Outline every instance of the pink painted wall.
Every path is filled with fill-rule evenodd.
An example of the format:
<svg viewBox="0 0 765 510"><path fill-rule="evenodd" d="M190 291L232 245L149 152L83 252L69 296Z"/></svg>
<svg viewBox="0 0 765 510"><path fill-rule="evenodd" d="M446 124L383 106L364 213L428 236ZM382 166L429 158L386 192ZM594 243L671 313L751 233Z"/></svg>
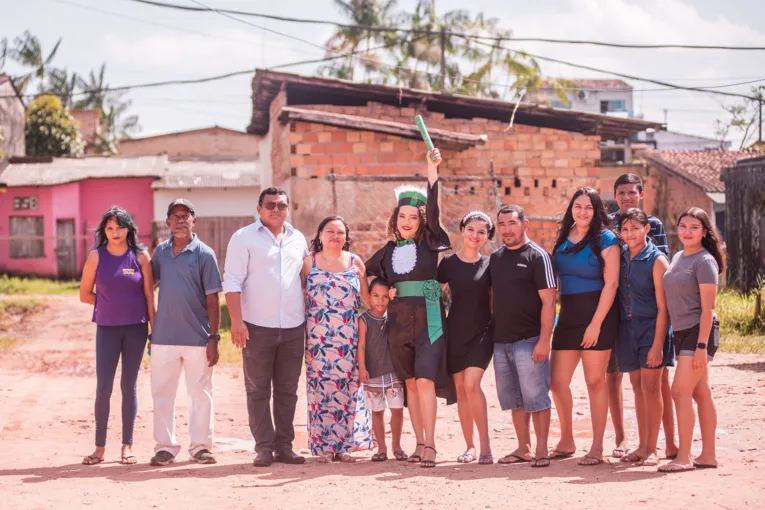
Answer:
<svg viewBox="0 0 765 510"><path fill-rule="evenodd" d="M56 236L56 219L75 219L75 234L86 237L75 242L77 271L81 271L88 254L93 245L92 229L97 227L104 212L115 204L123 207L135 218L139 231L139 240L144 244L149 244L151 239L153 212L153 191L150 186L154 179L150 177L135 178L91 179L57 186L17 187L8 188L5 193L0 194L0 237L9 235L9 217L15 215L44 215L44 236ZM36 275L53 277L57 276L56 239L45 240L45 257L36 259L10 259L9 241L0 239L0 272L16 274ZM14 196L37 196L39 208L35 211L13 211L13 200Z"/></svg>

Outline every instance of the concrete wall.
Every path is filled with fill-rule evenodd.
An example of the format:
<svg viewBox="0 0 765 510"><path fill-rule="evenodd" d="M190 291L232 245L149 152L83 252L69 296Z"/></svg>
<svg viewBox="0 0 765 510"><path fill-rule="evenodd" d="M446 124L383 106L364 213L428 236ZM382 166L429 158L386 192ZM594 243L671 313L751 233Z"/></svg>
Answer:
<svg viewBox="0 0 765 510"><path fill-rule="evenodd" d="M189 199L194 205L197 217L246 217L253 218L257 216L256 209L260 188L253 187L245 188L215 189L158 189L154 191L153 207L154 211L154 221L165 221L168 204L178 198Z"/></svg>
<svg viewBox="0 0 765 510"><path fill-rule="evenodd" d="M132 139L120 143L120 150L123 155L130 156L167 154L173 156L258 156L260 137L223 128L211 127L211 128Z"/></svg>

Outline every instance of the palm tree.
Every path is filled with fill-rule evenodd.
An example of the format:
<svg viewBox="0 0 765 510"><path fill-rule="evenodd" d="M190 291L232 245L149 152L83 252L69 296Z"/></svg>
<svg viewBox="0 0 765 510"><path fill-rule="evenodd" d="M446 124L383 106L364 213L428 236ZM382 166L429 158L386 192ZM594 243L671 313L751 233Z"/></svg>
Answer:
<svg viewBox="0 0 765 510"><path fill-rule="evenodd" d="M366 30L358 26L371 26L380 27L387 26L389 22L389 16L396 3L396 0L383 0L382 4L377 0L334 0L335 5L340 9L344 16L356 26L350 27L340 27L337 31L325 44L328 54L354 53L342 61L326 67L320 70L325 74L345 79L353 79L355 67L360 62L365 69L365 73L368 78L373 71L378 71L379 67L374 56L370 54L370 50L372 42L378 43L384 40L388 41L383 33ZM355 55L364 42L366 53L359 58Z"/></svg>
<svg viewBox="0 0 765 510"><path fill-rule="evenodd" d="M105 80L105 63L103 63L99 70L91 70L87 80L80 77L77 78L77 85L82 91L85 96L74 104L74 108L79 109L103 109L105 103L107 98L108 90L108 85Z"/></svg>
<svg viewBox="0 0 765 510"><path fill-rule="evenodd" d="M49 91L59 97L64 107L68 109L72 109L74 105L74 95L80 79L76 73L69 74L67 70L63 69L54 69L51 73L49 79Z"/></svg>
<svg viewBox="0 0 765 510"><path fill-rule="evenodd" d="M4 66L7 54L8 41L6 37L0 39L0 71Z"/></svg>
<svg viewBox="0 0 765 510"><path fill-rule="evenodd" d="M28 73L15 78L13 81L21 94L29 84L34 80L38 80L39 86L39 92L45 92L48 78L53 69L51 63L62 41L62 37L58 40L51 51L45 56L39 39L28 31L25 31L22 37L16 37L14 41L14 48L7 51L8 56L23 66L34 68Z"/></svg>

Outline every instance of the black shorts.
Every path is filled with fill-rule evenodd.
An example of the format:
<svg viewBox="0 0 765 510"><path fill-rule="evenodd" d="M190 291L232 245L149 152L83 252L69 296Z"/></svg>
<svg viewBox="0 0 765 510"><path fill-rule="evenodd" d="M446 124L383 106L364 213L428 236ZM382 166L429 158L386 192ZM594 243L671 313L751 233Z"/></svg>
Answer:
<svg viewBox="0 0 765 510"><path fill-rule="evenodd" d="M678 331L674 331L675 347L678 358L682 356L693 356L696 350L696 346L698 342L700 325L698 324L690 328ZM720 341L720 325L718 320L714 319L707 342L707 356L709 361L712 361L719 347Z"/></svg>
<svg viewBox="0 0 765 510"><path fill-rule="evenodd" d="M552 350L580 350L599 351L613 349L619 332L619 313L616 298L602 324L598 341L595 346L585 349L581 346L584 334L592 319L598 306L601 291L577 294L561 295L561 306L557 324L554 330L552 344Z"/></svg>

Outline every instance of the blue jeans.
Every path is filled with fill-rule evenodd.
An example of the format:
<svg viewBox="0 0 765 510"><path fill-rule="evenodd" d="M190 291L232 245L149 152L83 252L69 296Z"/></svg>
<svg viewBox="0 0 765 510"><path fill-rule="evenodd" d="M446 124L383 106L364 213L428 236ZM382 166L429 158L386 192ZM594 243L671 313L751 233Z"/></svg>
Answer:
<svg viewBox="0 0 765 510"><path fill-rule="evenodd" d="M539 339L537 336L512 343L494 343L494 365L496 384L498 396L502 410L522 409L526 412L532 413L546 410L551 408L550 390L551 378L549 359L536 363L532 358L533 350Z"/></svg>
<svg viewBox="0 0 765 510"><path fill-rule="evenodd" d="M117 366L121 356L122 360L121 379L122 407L122 444L132 445L134 426L137 410L137 394L136 383L148 335L148 323L121 326L98 326L96 337L96 363L97 383L95 409L96 429L96 447L106 446L107 425L110 411L110 400Z"/></svg>

